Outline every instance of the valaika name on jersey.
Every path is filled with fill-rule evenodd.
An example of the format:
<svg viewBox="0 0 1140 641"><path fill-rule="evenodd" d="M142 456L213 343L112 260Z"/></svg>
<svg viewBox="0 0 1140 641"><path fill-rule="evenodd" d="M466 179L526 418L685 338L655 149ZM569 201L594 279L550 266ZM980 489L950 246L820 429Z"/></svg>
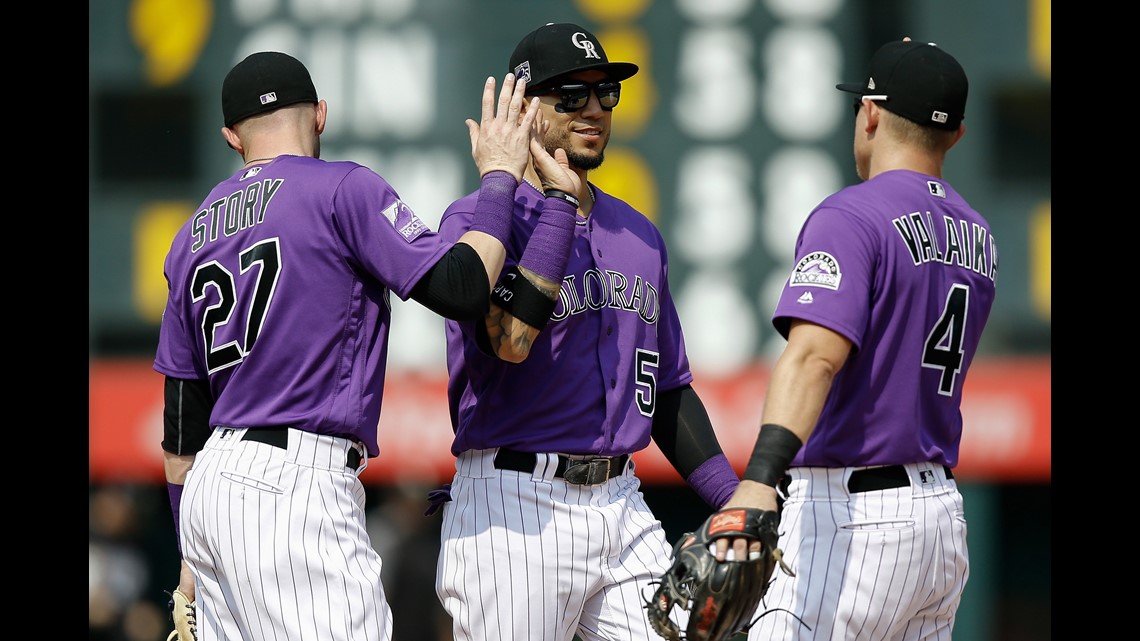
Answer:
<svg viewBox="0 0 1140 641"><path fill-rule="evenodd" d="M788 286L809 286L826 288L834 290L838 290L842 276L839 265L835 258L827 253L818 251L807 254L798 262L791 275Z"/></svg>

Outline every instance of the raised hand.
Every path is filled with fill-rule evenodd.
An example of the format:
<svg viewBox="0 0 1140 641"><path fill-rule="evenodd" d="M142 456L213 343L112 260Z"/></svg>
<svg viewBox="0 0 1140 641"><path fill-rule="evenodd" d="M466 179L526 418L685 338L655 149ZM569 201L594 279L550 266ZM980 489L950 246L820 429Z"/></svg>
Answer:
<svg viewBox="0 0 1140 641"><path fill-rule="evenodd" d="M525 89L525 80L515 80L514 74L508 73L499 94L497 108L494 99L496 83L494 77L488 77L483 89L481 119L478 123L471 119L465 121L469 131L473 158L481 176L496 170L508 171L520 182L529 161L531 150L530 142L534 131L534 122L540 110L538 106L539 98L535 97L525 115L520 119Z"/></svg>
<svg viewBox="0 0 1140 641"><path fill-rule="evenodd" d="M545 130L545 124L540 116L535 122L530 143L530 153L534 161L534 166L542 185L543 189L557 189L572 194L577 194L582 184L582 178L574 171L570 169L568 157L564 149L556 148L553 157L544 147L542 134Z"/></svg>

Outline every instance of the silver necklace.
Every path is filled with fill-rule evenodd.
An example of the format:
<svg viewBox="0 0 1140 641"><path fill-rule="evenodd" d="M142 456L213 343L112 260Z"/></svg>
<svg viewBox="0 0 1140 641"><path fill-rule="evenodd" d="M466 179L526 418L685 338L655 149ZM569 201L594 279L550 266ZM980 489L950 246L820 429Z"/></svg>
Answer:
<svg viewBox="0 0 1140 641"><path fill-rule="evenodd" d="M544 194L544 191L537 185L536 185L524 176L523 180L529 185L541 194ZM588 192L591 198L591 202L593 205L596 201L592 186L588 185Z"/></svg>
<svg viewBox="0 0 1140 641"><path fill-rule="evenodd" d="M246 161L245 165L247 166L256 162L265 161L271 161L275 159L275 157L268 157L264 158L258 158Z"/></svg>

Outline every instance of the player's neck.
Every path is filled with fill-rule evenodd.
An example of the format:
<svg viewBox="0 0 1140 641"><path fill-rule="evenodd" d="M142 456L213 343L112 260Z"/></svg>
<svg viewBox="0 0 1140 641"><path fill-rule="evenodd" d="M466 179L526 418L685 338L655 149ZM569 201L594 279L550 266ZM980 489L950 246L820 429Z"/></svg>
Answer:
<svg viewBox="0 0 1140 641"><path fill-rule="evenodd" d="M318 157L312 144L296 136L265 136L256 139L243 149L243 157L246 164L254 164L255 159L272 159L282 155Z"/></svg>
<svg viewBox="0 0 1140 641"><path fill-rule="evenodd" d="M884 172L895 170L908 170L939 178L941 179L944 157L917 150L906 146L899 145L883 149L876 149L870 163L869 177L872 178Z"/></svg>

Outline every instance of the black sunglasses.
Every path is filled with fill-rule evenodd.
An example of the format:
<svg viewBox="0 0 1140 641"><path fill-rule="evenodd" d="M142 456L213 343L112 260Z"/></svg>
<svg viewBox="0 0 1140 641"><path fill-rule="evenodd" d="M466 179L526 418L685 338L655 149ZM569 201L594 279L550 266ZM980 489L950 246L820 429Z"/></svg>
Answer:
<svg viewBox="0 0 1140 641"><path fill-rule="evenodd" d="M559 94L560 102L554 108L561 113L575 112L585 107L588 102L591 90L595 93L603 110L610 111L619 103L621 87L620 82L604 81L594 83L569 83L558 86L537 89L528 93L532 95L539 95L555 93Z"/></svg>

